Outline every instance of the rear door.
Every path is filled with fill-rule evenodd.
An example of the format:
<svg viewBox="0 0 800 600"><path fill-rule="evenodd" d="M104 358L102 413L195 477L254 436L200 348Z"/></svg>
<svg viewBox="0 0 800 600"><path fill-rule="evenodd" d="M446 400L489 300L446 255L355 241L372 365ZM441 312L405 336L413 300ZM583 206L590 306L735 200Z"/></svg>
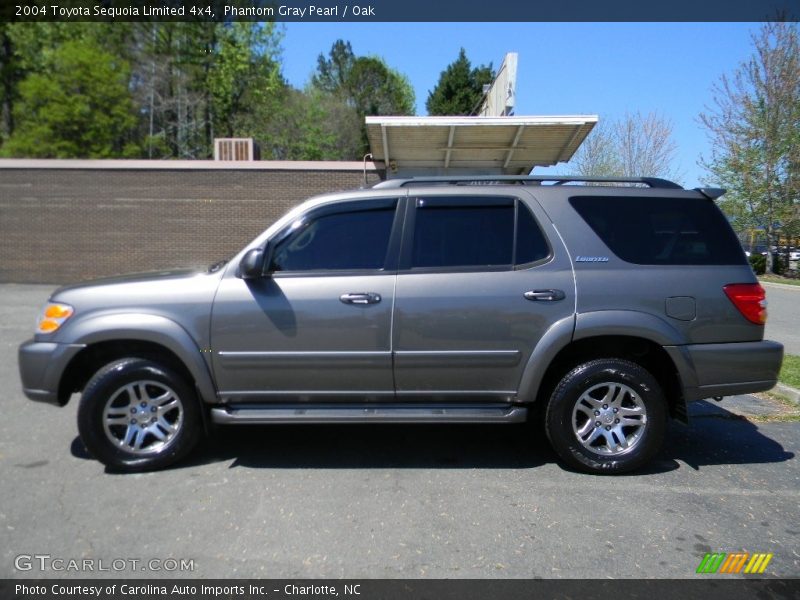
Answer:
<svg viewBox="0 0 800 600"><path fill-rule="evenodd" d="M570 263L552 225L536 202L522 189L517 197L478 190L467 194L455 189L431 195L410 196L395 298L393 344L395 351L395 382L398 399L431 396L446 399L507 400L516 395L523 369L536 343L551 324L574 313L574 285Z"/></svg>

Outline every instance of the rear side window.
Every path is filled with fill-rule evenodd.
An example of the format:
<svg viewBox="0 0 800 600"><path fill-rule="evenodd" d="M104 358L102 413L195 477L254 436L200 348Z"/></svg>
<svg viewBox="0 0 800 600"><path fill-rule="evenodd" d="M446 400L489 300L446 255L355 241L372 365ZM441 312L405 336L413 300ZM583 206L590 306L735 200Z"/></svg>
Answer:
<svg viewBox="0 0 800 600"><path fill-rule="evenodd" d="M726 219L712 200L683 198L625 197L587 196L570 198L570 203L586 222L616 256L626 261L637 264L666 265L732 265L747 264L739 242Z"/></svg>
<svg viewBox="0 0 800 600"><path fill-rule="evenodd" d="M416 212L411 261L412 268L468 268L507 267L534 262L549 256L549 247L541 230L527 207L514 198L463 197L442 198L421 198L416 200Z"/></svg>
<svg viewBox="0 0 800 600"><path fill-rule="evenodd" d="M517 218L515 264L520 265L532 263L543 259L549 256L550 249L544 235L529 208L523 202L517 201Z"/></svg>

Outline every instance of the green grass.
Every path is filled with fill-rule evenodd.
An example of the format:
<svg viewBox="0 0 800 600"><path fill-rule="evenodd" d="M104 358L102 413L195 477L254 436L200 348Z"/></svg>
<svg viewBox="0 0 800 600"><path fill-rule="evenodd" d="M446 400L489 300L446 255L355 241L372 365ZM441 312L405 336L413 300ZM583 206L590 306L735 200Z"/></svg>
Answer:
<svg viewBox="0 0 800 600"><path fill-rule="evenodd" d="M782 368L779 375L779 381L794 388L800 388L800 356L792 355L785 355L784 358Z"/></svg>
<svg viewBox="0 0 800 600"><path fill-rule="evenodd" d="M785 284L789 285L800 286L800 279L791 278L787 278L779 276L773 275L760 275L758 277L760 281Z"/></svg>
<svg viewBox="0 0 800 600"><path fill-rule="evenodd" d="M781 394L781 393L774 389L769 391L755 394L755 396L759 398L763 401L773 403L774 410L772 414L764 415L749 415L745 418L750 421L757 422L800 422L800 407L794 402Z"/></svg>
<svg viewBox="0 0 800 600"><path fill-rule="evenodd" d="M800 422L800 414L784 414L780 415L758 415L748 416L746 420L762 423L787 422Z"/></svg>

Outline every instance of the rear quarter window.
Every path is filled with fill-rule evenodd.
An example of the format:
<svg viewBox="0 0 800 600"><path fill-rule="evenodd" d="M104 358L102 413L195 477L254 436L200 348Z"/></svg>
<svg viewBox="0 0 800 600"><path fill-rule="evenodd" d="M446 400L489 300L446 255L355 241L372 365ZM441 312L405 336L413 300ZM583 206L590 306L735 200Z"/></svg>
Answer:
<svg viewBox="0 0 800 600"><path fill-rule="evenodd" d="M616 256L630 263L656 265L734 265L747 264L742 248L727 220L711 199L638 197L578 196L570 198L570 204Z"/></svg>

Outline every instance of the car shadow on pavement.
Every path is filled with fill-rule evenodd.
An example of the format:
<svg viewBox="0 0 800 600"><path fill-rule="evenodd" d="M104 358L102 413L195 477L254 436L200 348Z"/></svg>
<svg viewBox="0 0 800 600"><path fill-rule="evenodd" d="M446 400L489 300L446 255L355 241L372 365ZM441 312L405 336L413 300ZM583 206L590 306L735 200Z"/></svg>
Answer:
<svg viewBox="0 0 800 600"><path fill-rule="evenodd" d="M556 457L543 438L529 425L443 425L409 424L344 425L340 424L318 425L294 425L219 426L184 460L169 469L178 469L213 463L232 461L229 467L278 468L528 468L556 461ZM76 458L93 460L80 439L75 437L69 451Z"/></svg>
<svg viewBox="0 0 800 600"><path fill-rule="evenodd" d="M230 467L277 468L529 468L555 461L555 457L545 440L538 439L531 427L526 425L407 425L391 424L355 425L309 425L220 427L190 462L200 463L234 459Z"/></svg>
<svg viewBox="0 0 800 600"><path fill-rule="evenodd" d="M762 432L762 423L755 423L731 412L720 410L717 414L692 417L689 426L671 422L664 449L651 466L654 467L663 460L679 461L696 470L710 465L762 464L785 462L795 457L795 453L786 451L781 444Z"/></svg>
<svg viewBox="0 0 800 600"><path fill-rule="evenodd" d="M303 468L331 469L350 468L506 468L527 469L558 462L541 429L533 425L278 425L218 427L188 458L171 468L177 469L230 461L230 467L298 469ZM761 431L759 425L720 408L709 414L694 417L688 426L675 422L670 423L663 449L649 465L629 476L651 475L679 469L682 463L695 470L707 465L776 463L790 460L795 456ZM77 437L70 446L73 456L86 459L91 458Z"/></svg>

